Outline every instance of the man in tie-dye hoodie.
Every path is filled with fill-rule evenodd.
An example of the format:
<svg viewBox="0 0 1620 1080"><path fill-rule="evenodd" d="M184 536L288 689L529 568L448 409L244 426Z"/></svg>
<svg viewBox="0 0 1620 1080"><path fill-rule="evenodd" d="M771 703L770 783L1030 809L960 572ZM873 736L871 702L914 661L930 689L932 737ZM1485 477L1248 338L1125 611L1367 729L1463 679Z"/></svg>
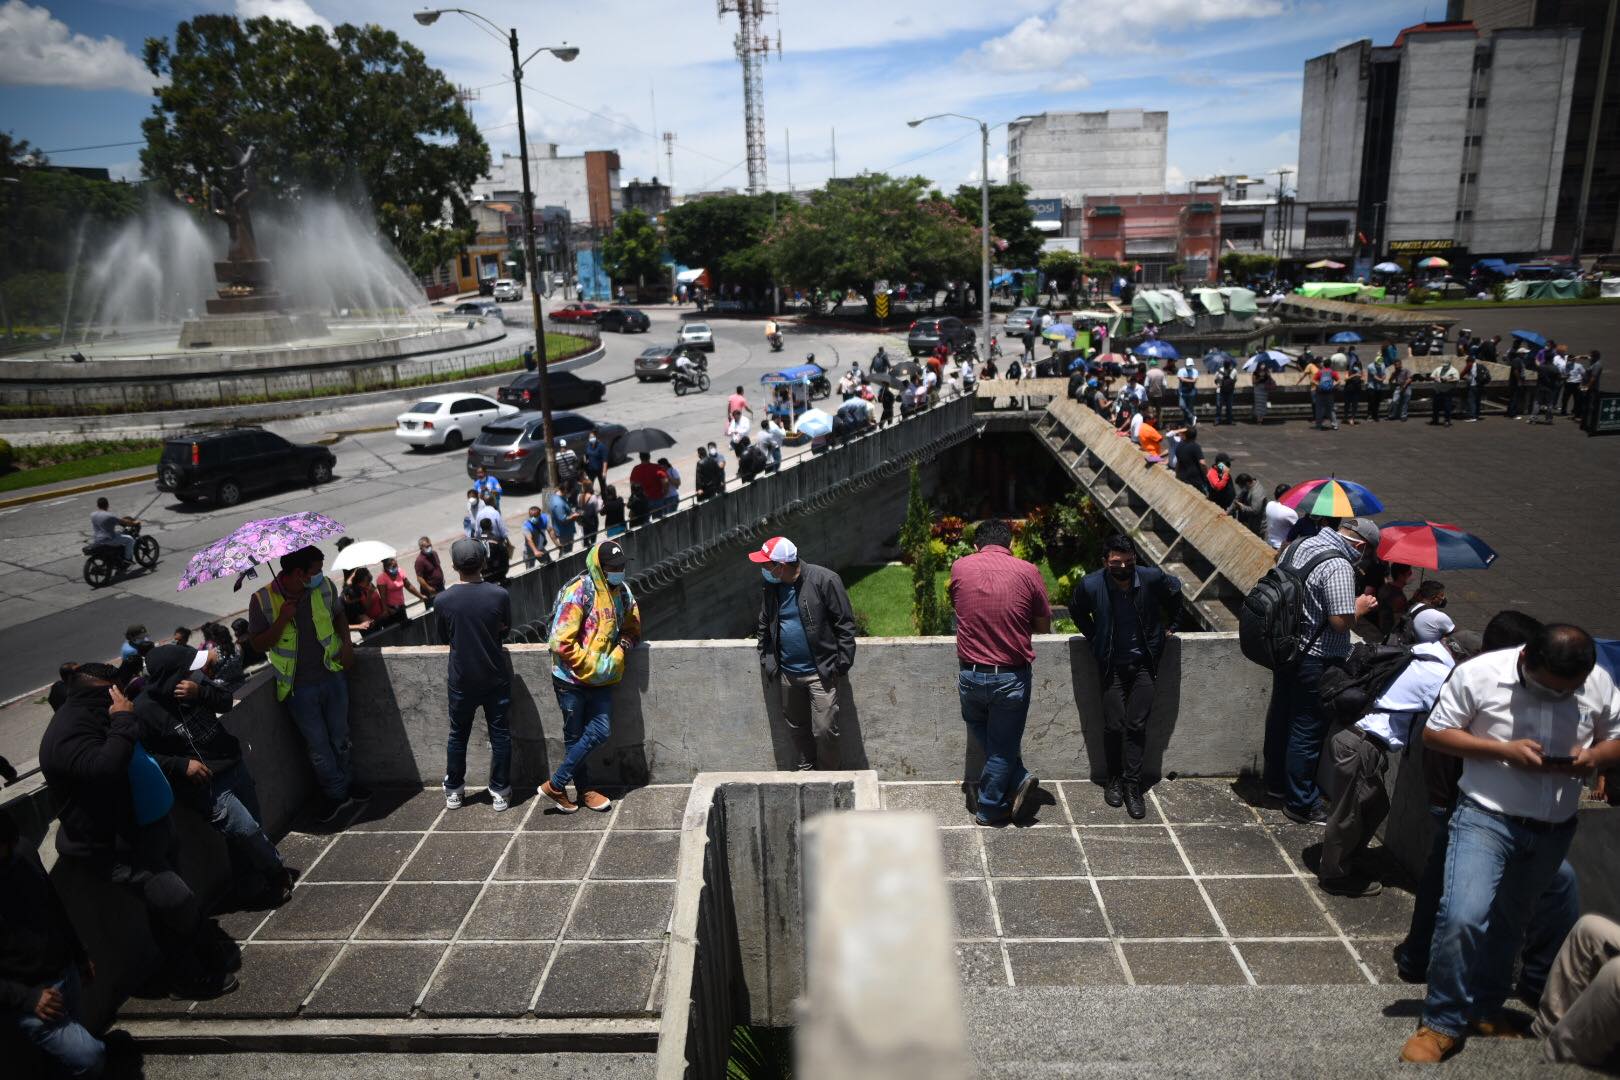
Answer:
<svg viewBox="0 0 1620 1080"><path fill-rule="evenodd" d="M639 639L641 631L639 608L625 579L628 558L619 540L607 540L588 552L586 571L565 585L557 595L549 637L553 666L553 685L563 717L564 756L551 778L541 785L541 792L566 813L576 812L580 804L593 811L606 812L613 806L610 799L590 787L585 758L610 736L613 686L623 679L626 656ZM575 784L578 803L568 797L567 787L571 780Z"/></svg>

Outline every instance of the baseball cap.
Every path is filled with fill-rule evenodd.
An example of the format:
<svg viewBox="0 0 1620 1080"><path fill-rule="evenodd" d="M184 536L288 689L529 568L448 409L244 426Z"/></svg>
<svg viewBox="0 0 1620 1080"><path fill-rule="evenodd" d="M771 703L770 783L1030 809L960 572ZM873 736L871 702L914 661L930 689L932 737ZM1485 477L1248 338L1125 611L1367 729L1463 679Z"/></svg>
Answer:
<svg viewBox="0 0 1620 1080"><path fill-rule="evenodd" d="M1379 526L1371 520L1366 518L1349 518L1342 522L1341 527L1354 533L1367 544L1372 551L1376 552L1379 544L1381 532Z"/></svg>
<svg viewBox="0 0 1620 1080"><path fill-rule="evenodd" d="M607 540L598 545L597 551L599 563L605 571L612 571L616 572L625 569L629 561L629 557L621 543L616 540Z"/></svg>
<svg viewBox="0 0 1620 1080"><path fill-rule="evenodd" d="M482 567L485 557L483 545L474 539L462 538L454 541L451 548L451 564L457 570L474 570Z"/></svg>
<svg viewBox="0 0 1620 1080"><path fill-rule="evenodd" d="M795 544L787 538L778 536L769 539L763 544L760 550L749 554L749 560L760 564L773 562L782 563L790 563L798 561L798 552Z"/></svg>

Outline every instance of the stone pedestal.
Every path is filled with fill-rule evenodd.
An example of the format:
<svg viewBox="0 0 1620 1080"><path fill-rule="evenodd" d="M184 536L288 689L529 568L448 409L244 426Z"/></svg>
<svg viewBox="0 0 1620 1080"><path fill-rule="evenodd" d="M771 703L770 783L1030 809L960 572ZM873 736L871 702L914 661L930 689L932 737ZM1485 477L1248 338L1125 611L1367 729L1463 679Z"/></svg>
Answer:
<svg viewBox="0 0 1620 1080"><path fill-rule="evenodd" d="M302 339L325 337L329 331L320 315L307 313L293 314L286 312L283 297L270 287L270 264L267 259L223 259L214 264L219 296L206 300L208 316L190 320L183 325L179 342L181 348L235 348L279 345Z"/></svg>
<svg viewBox="0 0 1620 1080"><path fill-rule="evenodd" d="M268 312L264 313L235 315L211 314L204 318L187 320L182 327L179 342L181 348L228 348L279 345L301 338L293 317L287 313ZM211 312L216 301L210 300L209 305Z"/></svg>

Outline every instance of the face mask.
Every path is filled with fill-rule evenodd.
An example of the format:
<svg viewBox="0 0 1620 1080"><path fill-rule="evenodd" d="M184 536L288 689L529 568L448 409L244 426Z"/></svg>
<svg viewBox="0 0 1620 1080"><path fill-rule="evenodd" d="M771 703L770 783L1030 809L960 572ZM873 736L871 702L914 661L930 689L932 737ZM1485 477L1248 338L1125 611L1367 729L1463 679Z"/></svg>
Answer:
<svg viewBox="0 0 1620 1080"><path fill-rule="evenodd" d="M1525 686L1537 696L1549 701L1564 701L1573 696L1574 690L1564 691L1556 690L1541 683L1528 673L1521 659L1520 668L1521 678Z"/></svg>
<svg viewBox="0 0 1620 1080"><path fill-rule="evenodd" d="M778 583L778 579L774 577L768 568L762 567L760 571L762 578L765 583L774 585Z"/></svg>
<svg viewBox="0 0 1620 1080"><path fill-rule="evenodd" d="M623 585L627 574L623 571L610 571L605 574L607 580L610 585L615 586Z"/></svg>
<svg viewBox="0 0 1620 1080"><path fill-rule="evenodd" d="M397 577L400 572L397 566L385 568L385 572L392 577Z"/></svg>
<svg viewBox="0 0 1620 1080"><path fill-rule="evenodd" d="M324 572L318 572L309 578L306 584L306 589L314 589L319 587L324 581Z"/></svg>

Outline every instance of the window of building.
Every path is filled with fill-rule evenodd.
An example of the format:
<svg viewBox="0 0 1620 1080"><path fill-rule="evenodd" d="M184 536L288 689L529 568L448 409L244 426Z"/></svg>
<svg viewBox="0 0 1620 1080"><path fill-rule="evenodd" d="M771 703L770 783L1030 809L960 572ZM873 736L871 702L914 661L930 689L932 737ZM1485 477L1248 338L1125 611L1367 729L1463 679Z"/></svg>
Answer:
<svg viewBox="0 0 1620 1080"><path fill-rule="evenodd" d="M1245 223L1233 223L1223 225L1223 234L1226 238L1234 240L1257 240L1263 237L1263 225L1259 222L1247 222Z"/></svg>
<svg viewBox="0 0 1620 1080"><path fill-rule="evenodd" d="M1455 221L1460 222L1471 222L1473 219L1473 210L1469 209L1463 209L1456 212L1455 217Z"/></svg>
<svg viewBox="0 0 1620 1080"><path fill-rule="evenodd" d="M1476 110L1481 110L1486 107L1487 99L1483 96L1475 96L1471 102L1471 107Z"/></svg>
<svg viewBox="0 0 1620 1080"><path fill-rule="evenodd" d="M1489 70L1492 66L1493 57L1489 51L1482 51L1476 53L1473 66L1475 70Z"/></svg>
<svg viewBox="0 0 1620 1080"><path fill-rule="evenodd" d="M459 257L459 270L460 276L464 278L471 276L471 263L468 254L464 252Z"/></svg>
<svg viewBox="0 0 1620 1080"><path fill-rule="evenodd" d="M1332 219L1330 220L1307 220L1305 228L1305 235L1307 239L1316 238L1339 238L1346 235L1350 227L1350 222L1342 219Z"/></svg>
<svg viewBox="0 0 1620 1080"><path fill-rule="evenodd" d="M1468 172L1460 175L1459 183L1463 186L1477 186L1478 180L1478 173Z"/></svg>
<svg viewBox="0 0 1620 1080"><path fill-rule="evenodd" d="M1480 147L1484 138L1480 135L1470 135L1465 138L1465 147Z"/></svg>

